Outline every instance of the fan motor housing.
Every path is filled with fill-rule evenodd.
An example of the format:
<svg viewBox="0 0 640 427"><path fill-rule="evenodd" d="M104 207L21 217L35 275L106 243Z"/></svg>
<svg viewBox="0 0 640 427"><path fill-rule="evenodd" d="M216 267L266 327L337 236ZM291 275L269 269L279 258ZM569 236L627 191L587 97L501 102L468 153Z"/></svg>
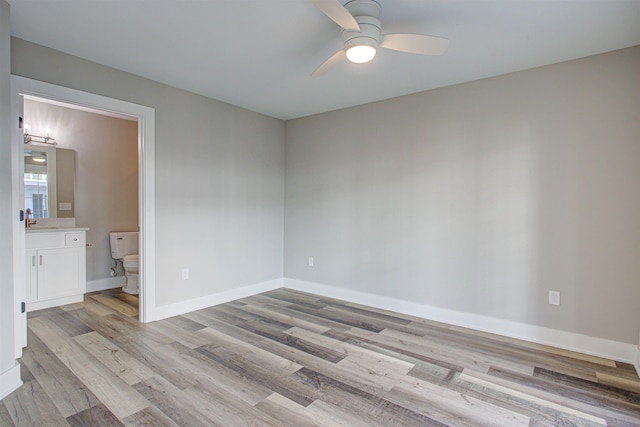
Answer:
<svg viewBox="0 0 640 427"><path fill-rule="evenodd" d="M372 17L379 18L382 10L381 5L377 2L373 0L351 0L343 6L350 12L352 16L356 17L361 16L368 16Z"/></svg>
<svg viewBox="0 0 640 427"><path fill-rule="evenodd" d="M360 27L361 31L343 30L341 34L345 49L358 45L370 45L376 48L379 46L381 29L381 23L376 16L359 15L354 17ZM369 0L355 0L351 3L362 1L369 3ZM378 7L378 16L380 11Z"/></svg>

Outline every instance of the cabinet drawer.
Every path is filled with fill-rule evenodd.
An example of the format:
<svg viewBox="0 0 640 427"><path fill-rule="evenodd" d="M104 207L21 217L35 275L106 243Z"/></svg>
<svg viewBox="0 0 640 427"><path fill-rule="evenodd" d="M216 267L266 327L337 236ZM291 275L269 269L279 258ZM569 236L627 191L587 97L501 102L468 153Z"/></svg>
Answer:
<svg viewBox="0 0 640 427"><path fill-rule="evenodd" d="M65 233L65 246L69 247L70 246L85 246L85 233L83 232L72 232L68 233Z"/></svg>
<svg viewBox="0 0 640 427"><path fill-rule="evenodd" d="M50 233L41 233L27 234L25 242L26 246L26 249L35 249L57 247L63 247L62 233L56 232L52 232Z"/></svg>

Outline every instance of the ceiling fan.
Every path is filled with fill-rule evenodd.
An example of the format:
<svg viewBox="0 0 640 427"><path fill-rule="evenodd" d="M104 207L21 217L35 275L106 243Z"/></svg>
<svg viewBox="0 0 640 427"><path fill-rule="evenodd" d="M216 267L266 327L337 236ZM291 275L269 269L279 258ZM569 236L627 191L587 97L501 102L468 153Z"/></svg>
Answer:
<svg viewBox="0 0 640 427"><path fill-rule="evenodd" d="M374 0L352 0L343 5L337 0L312 0L316 7L342 28L341 32L344 48L332 55L313 72L312 76L317 77L323 75L345 58L354 63L365 63L370 61L374 58L379 47L404 52L426 55L442 55L448 47L449 40L445 38L419 34L382 34L381 30L382 26L379 19L382 9L380 4Z"/></svg>

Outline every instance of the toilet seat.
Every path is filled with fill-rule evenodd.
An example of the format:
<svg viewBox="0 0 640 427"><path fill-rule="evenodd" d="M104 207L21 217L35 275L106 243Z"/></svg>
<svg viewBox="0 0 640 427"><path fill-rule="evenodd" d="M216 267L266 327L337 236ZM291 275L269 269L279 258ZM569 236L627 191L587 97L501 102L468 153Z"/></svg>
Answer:
<svg viewBox="0 0 640 427"><path fill-rule="evenodd" d="M123 260L123 266L125 269L130 268L137 268L139 265L139 254L133 254L131 255L126 255Z"/></svg>

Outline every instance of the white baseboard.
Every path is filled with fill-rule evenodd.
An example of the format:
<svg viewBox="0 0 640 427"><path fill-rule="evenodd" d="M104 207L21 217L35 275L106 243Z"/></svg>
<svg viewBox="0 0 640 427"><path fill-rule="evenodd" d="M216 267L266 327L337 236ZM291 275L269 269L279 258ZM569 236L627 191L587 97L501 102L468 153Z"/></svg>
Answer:
<svg viewBox="0 0 640 427"><path fill-rule="evenodd" d="M154 309L154 320L159 320L217 305L265 292L277 289L282 287L282 278L272 280L258 283L205 296L198 298L158 307Z"/></svg>
<svg viewBox="0 0 640 427"><path fill-rule="evenodd" d="M92 292L115 288L122 287L126 284L126 279L123 275L118 277L113 277L88 281L87 280L86 287L86 292Z"/></svg>
<svg viewBox="0 0 640 427"><path fill-rule="evenodd" d="M77 295L73 295L65 297L55 298L47 300L32 302L26 302L26 311L28 312L50 308L59 306L64 305L76 303L84 301L84 294Z"/></svg>
<svg viewBox="0 0 640 427"><path fill-rule="evenodd" d="M1 374L0 375L0 400L4 399L5 397L18 388L23 384L21 379L20 370L20 365L16 362L14 366L9 369Z"/></svg>
<svg viewBox="0 0 640 427"><path fill-rule="evenodd" d="M640 377L640 345L636 347L635 352L635 359L634 366L639 377Z"/></svg>
<svg viewBox="0 0 640 427"><path fill-rule="evenodd" d="M635 345L574 333L475 314L452 310L379 295L311 282L287 278L283 278L283 284L285 288L302 291L334 298L431 320L533 342L582 353L628 363L634 363L640 375L638 348Z"/></svg>

